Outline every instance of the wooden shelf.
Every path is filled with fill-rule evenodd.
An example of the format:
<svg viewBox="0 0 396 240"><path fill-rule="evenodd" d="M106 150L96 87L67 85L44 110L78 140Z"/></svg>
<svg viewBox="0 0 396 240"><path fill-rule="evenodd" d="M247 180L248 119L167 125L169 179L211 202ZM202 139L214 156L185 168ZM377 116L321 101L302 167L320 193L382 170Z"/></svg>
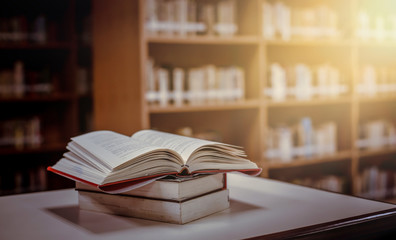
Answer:
<svg viewBox="0 0 396 240"><path fill-rule="evenodd" d="M230 45L252 45L259 44L259 38L256 36L246 36L240 35L238 36L229 37L211 36L192 36L188 37L170 36L171 37L165 36L149 36L145 39L149 43L177 44L207 44Z"/></svg>
<svg viewBox="0 0 396 240"><path fill-rule="evenodd" d="M75 94L57 93L55 94L41 95L37 95L18 97L0 97L0 103L15 103L19 102L23 103L32 102L40 102L38 103L45 102L68 101L74 99L76 95Z"/></svg>
<svg viewBox="0 0 396 240"><path fill-rule="evenodd" d="M396 204L396 198L393 198L389 199L383 199L382 201L394 204Z"/></svg>
<svg viewBox="0 0 396 240"><path fill-rule="evenodd" d="M265 40L264 42L267 46L271 47L272 46L340 46L347 47L352 46L353 42L350 40L336 39L332 40L322 39L311 39L313 40L307 39L294 39L290 40L286 40L288 41L282 40Z"/></svg>
<svg viewBox="0 0 396 240"><path fill-rule="evenodd" d="M21 149L17 149L13 147L0 147L0 156L18 155L25 154L41 154L55 152L64 152L66 147L67 143L53 143L49 144L42 144L41 146L35 147L29 147L27 146Z"/></svg>
<svg viewBox="0 0 396 240"><path fill-rule="evenodd" d="M365 41L361 40L356 40L355 43L356 46L359 47L370 47L368 48L377 47L394 48L396 48L396 41L386 40L382 41L372 40Z"/></svg>
<svg viewBox="0 0 396 240"><path fill-rule="evenodd" d="M359 150L359 157L368 157L382 155L392 154L396 154L396 146L389 146L379 149L375 149Z"/></svg>
<svg viewBox="0 0 396 240"><path fill-rule="evenodd" d="M339 161L347 159L349 159L353 156L351 151L341 151L336 154L332 155L322 156L318 157L306 158L302 157L293 159L292 162L287 163L275 162L269 162L268 165L268 169L276 169L287 168L303 166L321 163L328 162L332 162Z"/></svg>
<svg viewBox="0 0 396 240"><path fill-rule="evenodd" d="M0 49L5 50L5 49L14 50L22 49L27 50L47 50L45 49L52 50L57 50L55 49L64 50L68 50L72 47L72 43L68 42L51 42L43 44L33 43L22 43L14 42L16 43L9 42L11 43L0 42Z"/></svg>
<svg viewBox="0 0 396 240"><path fill-rule="evenodd" d="M267 106L270 107L282 107L303 106L307 106L322 105L343 104L350 104L352 101L351 97L338 97L334 98L319 98L308 100L294 100L290 99L285 101L280 102L276 102L271 100L266 100Z"/></svg>
<svg viewBox="0 0 396 240"><path fill-rule="evenodd" d="M258 109L261 103L257 100L247 100L245 101L237 102L233 102L218 104L212 103L214 104L207 104L197 105L187 104L180 106L173 106L169 105L164 107L156 105L150 105L149 108L149 112L152 113L161 113L184 112L188 112L211 111L231 110L250 109Z"/></svg>
<svg viewBox="0 0 396 240"><path fill-rule="evenodd" d="M361 96L357 98L358 101L362 103L371 102L392 102L396 101L396 93L392 94L394 95L388 94L390 95L382 95L370 97L366 96Z"/></svg>

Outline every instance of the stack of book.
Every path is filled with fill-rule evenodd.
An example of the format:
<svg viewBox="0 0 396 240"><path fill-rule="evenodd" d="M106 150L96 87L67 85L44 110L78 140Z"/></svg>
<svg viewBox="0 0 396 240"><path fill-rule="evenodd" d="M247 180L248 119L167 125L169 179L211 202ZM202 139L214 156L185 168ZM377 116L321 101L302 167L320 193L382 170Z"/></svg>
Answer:
<svg viewBox="0 0 396 240"><path fill-rule="evenodd" d="M255 176L261 173L261 169L255 163L245 158L246 154L241 147L231 145L223 143L182 136L154 130L140 130L130 137L111 131L95 131L72 138L66 147L69 151L64 154L62 159L48 170L78 182L79 202L81 209L91 210L182 224L221 210L229 208L228 193L224 176L227 172L236 171Z"/></svg>
<svg viewBox="0 0 396 240"><path fill-rule="evenodd" d="M180 178L169 178L158 180L138 188L119 194L111 194L103 192L95 187L79 182L76 183L76 187L80 209L118 215L179 224L184 224L195 220L229 208L229 191L226 187L226 174L219 173L219 174Z"/></svg>

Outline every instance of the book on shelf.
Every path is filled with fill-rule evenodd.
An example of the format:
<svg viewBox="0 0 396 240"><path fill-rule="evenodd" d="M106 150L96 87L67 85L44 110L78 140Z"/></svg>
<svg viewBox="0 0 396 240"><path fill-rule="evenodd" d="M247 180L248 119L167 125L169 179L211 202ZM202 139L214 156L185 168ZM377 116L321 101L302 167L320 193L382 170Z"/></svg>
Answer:
<svg viewBox="0 0 396 240"><path fill-rule="evenodd" d="M180 178L172 176L157 180L141 187L124 192L122 192L122 195L127 196L142 197L154 199L173 201L182 201L209 193L227 188L226 173L219 173L217 174L198 175ZM76 182L76 190L103 192L94 186L80 182Z"/></svg>
<svg viewBox="0 0 396 240"><path fill-rule="evenodd" d="M39 116L34 116L27 119L11 119L4 121L0 121L0 147L15 147L16 149L33 148L37 148L42 144L43 140L43 135L41 127L41 120Z"/></svg>
<svg viewBox="0 0 396 240"><path fill-rule="evenodd" d="M390 40L396 40L396 14L392 13L393 14L385 13L380 15L376 14L375 15L369 12L368 9L361 9L357 15L357 27L355 31L355 34L357 38L364 41L373 40L379 41Z"/></svg>
<svg viewBox="0 0 396 240"><path fill-rule="evenodd" d="M77 91L79 95L83 95L87 94L92 91L91 89L89 69L86 67L80 67L82 66L78 67L76 74L77 81Z"/></svg>
<svg viewBox="0 0 396 240"><path fill-rule="evenodd" d="M366 65L361 67L359 81L356 88L357 93L363 96L373 97L379 95L392 94L396 92L396 72L393 66L375 66L371 64Z"/></svg>
<svg viewBox="0 0 396 240"><path fill-rule="evenodd" d="M156 74L157 72L158 78L159 88L158 92L159 98L159 103L161 106L165 106L168 104L169 94L169 74L167 70L163 68L158 68Z"/></svg>
<svg viewBox="0 0 396 240"><path fill-rule="evenodd" d="M47 172L44 166L37 165L39 166L30 166L29 169L21 169L14 172L12 171L2 172L0 179L0 196L3 195L15 194L31 192L40 191L46 190L48 186L47 181Z"/></svg>
<svg viewBox="0 0 396 240"><path fill-rule="evenodd" d="M20 98L25 96L42 95L54 93L57 82L57 73L53 71L48 65L38 71L37 69L34 70L29 68L27 69L25 68L25 64L22 60L18 60L14 62L13 69L0 69L0 97L4 98L11 97L16 97Z"/></svg>
<svg viewBox="0 0 396 240"><path fill-rule="evenodd" d="M234 66L218 67L214 65L210 64L199 67L184 69L180 67L171 68L159 67L155 66L154 61L150 58L146 63L146 77L147 81L146 90L146 99L149 104L157 103L161 106L167 106L170 104L177 106L187 103L194 104L219 103L240 101L245 99L245 72L240 66Z"/></svg>
<svg viewBox="0 0 396 240"><path fill-rule="evenodd" d="M361 149L370 149L372 150L384 148L388 146L396 146L396 127L395 123L385 119L379 119L375 120L372 120L360 125L359 126L359 138L356 142L356 146Z"/></svg>
<svg viewBox="0 0 396 240"><path fill-rule="evenodd" d="M49 28L50 24L53 28L57 28L56 24L53 23L49 24L48 19L45 15L38 15L33 18L21 15L19 16L13 16L0 19L0 42L4 42L19 43L29 42L43 44L47 43L50 37L48 33L52 33Z"/></svg>
<svg viewBox="0 0 396 240"><path fill-rule="evenodd" d="M237 171L252 175L257 175L262 171L255 163L247 159L246 154L242 148L227 144L188 137L152 130L141 130L130 136L123 135L112 131L96 131L73 137L66 147L68 151L63 156L56 164L48 168L48 170L68 178L95 186L105 191L112 192L121 192L136 188L169 175L174 175L178 176L200 174L210 174L233 171Z"/></svg>
<svg viewBox="0 0 396 240"><path fill-rule="evenodd" d="M230 207L229 198L229 189L222 189L217 191L211 192L192 198L181 201L161 200L124 195L95 192L80 190L78 192L79 209L124 216L165 222L169 223L184 224L207 216L226 209Z"/></svg>
<svg viewBox="0 0 396 240"><path fill-rule="evenodd" d="M316 67L310 66L303 63L299 63L295 65L283 66L278 63L272 63L270 66L268 88L264 89L264 94L271 98L275 102L279 102L284 101L288 98L293 98L299 100L309 100L315 97L322 98L334 98L346 93L349 87L344 82L344 77L339 69L329 64L322 64Z"/></svg>
<svg viewBox="0 0 396 240"><path fill-rule="evenodd" d="M272 99L275 101L282 101L286 100L287 94L287 87L286 70L279 65L281 64L276 63L274 63L270 65L270 70L271 74L270 77L271 91L267 91L267 95L271 95Z"/></svg>
<svg viewBox="0 0 396 240"><path fill-rule="evenodd" d="M216 3L193 1L194 0L170 0L166 1L162 0L150 0L145 2L145 29L148 34L153 35L159 34L165 36L186 36L199 34L206 35L232 36L236 34L238 30L238 27L236 23L236 14L237 8L235 0L227 0L219 1Z"/></svg>
<svg viewBox="0 0 396 240"><path fill-rule="evenodd" d="M324 122L316 126L313 125L310 117L305 117L300 120L301 121L293 126L282 126L269 129L267 135L267 148L265 153L265 157L275 162L290 162L297 157L303 157L308 159L314 157L320 157L337 153L337 127L336 123L332 121Z"/></svg>
<svg viewBox="0 0 396 240"><path fill-rule="evenodd" d="M328 6L324 5L319 5L311 8L303 7L292 7L282 2L270 3L264 0L262 7L263 22L262 27L262 33L265 39L280 39L286 41L288 41L293 38L307 39L338 38L340 35L340 31L338 27L338 16L336 12Z"/></svg>
<svg viewBox="0 0 396 240"><path fill-rule="evenodd" d="M207 3L199 6L198 11L198 22L204 23L203 24L203 30L198 32L199 33L205 35L212 36L215 34L214 27L216 21L215 16L216 15L215 6L212 4Z"/></svg>
<svg viewBox="0 0 396 240"><path fill-rule="evenodd" d="M182 105L184 100L183 96L184 88L184 73L183 69L179 68L175 68L173 71L173 95L174 103L177 107L178 106Z"/></svg>
<svg viewBox="0 0 396 240"><path fill-rule="evenodd" d="M227 0L225 1L219 1L217 4L217 22L214 27L216 32L219 36L232 36L236 34L238 30L238 26L236 23L236 8L237 10L236 0Z"/></svg>
<svg viewBox="0 0 396 240"><path fill-rule="evenodd" d="M396 171L390 169L386 170L374 165L369 167L364 168L362 172L356 177L355 186L357 195L363 197L374 199L388 199L396 197Z"/></svg>
<svg viewBox="0 0 396 240"><path fill-rule="evenodd" d="M193 137L197 138L211 141L222 142L222 134L218 131L213 129L209 129L202 131L195 131L197 130L192 127L188 126L184 126L176 129L174 132L176 134L189 137Z"/></svg>

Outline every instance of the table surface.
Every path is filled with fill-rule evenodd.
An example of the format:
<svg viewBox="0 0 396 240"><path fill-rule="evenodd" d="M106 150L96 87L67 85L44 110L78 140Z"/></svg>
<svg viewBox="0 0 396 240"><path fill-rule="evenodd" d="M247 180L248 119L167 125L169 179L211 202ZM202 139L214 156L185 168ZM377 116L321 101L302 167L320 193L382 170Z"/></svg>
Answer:
<svg viewBox="0 0 396 240"><path fill-rule="evenodd" d="M0 197L0 239L110 239L234 239L253 238L259 236L266 236L272 239L282 238L288 236L337 227L348 226L357 223L385 219L390 216L394 219L396 215L396 205L343 195L309 188L262 178L256 178L238 174L228 174L228 187L230 191L230 208L220 212L184 225L171 224L85 211L78 209L77 192L72 189L34 193ZM346 235L354 233L346 231Z"/></svg>

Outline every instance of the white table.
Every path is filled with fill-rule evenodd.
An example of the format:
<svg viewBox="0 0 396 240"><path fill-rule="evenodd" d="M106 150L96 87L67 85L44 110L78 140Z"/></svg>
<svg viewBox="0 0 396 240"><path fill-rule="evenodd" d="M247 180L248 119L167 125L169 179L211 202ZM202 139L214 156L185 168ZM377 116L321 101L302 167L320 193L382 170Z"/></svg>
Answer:
<svg viewBox="0 0 396 240"><path fill-rule="evenodd" d="M69 240L84 239L146 239L238 239L265 236L271 239L275 239L305 234L309 237L322 236L346 235L350 236L364 232L373 233L377 236L383 231L392 230L396 214L396 209L395 205L312 189L282 182L233 174L228 174L228 187L230 191L231 206L229 209L184 225L170 224L146 220L109 215L79 210L77 203L77 192L73 189L0 197L0 239L65 239Z"/></svg>

